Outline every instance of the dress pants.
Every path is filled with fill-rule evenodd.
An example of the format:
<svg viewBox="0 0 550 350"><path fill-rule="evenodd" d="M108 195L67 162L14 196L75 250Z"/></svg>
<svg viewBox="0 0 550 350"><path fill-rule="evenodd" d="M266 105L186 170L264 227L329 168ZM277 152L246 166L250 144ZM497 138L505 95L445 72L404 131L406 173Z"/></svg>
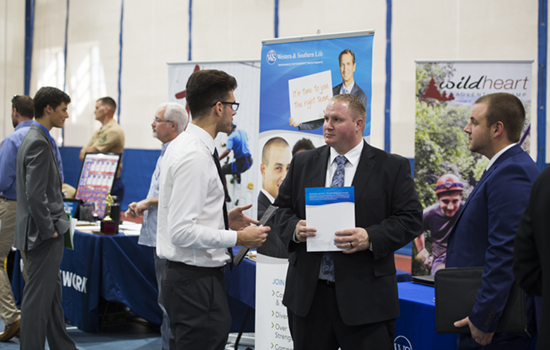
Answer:
<svg viewBox="0 0 550 350"><path fill-rule="evenodd" d="M166 264L166 259L162 259L157 256L156 249L154 253L155 269L158 289L159 293L158 300L159 305L163 313L163 318L161 326L161 330L162 350L168 350L170 346L170 325L168 315L162 303L161 298L161 286L162 278Z"/></svg>
<svg viewBox="0 0 550 350"><path fill-rule="evenodd" d="M50 238L31 250L27 250L28 270L29 279L23 291L23 300L21 313L20 350L33 350L44 349L46 338L51 350L76 350L76 345L66 332L64 313L62 307L62 290L60 274L60 265L62 260L64 247L64 237L61 235L56 238Z"/></svg>
<svg viewBox="0 0 550 350"><path fill-rule="evenodd" d="M306 317L300 317L288 310L289 325L294 345L294 350L335 350L339 349L344 350L390 350L394 349L395 320L391 320L372 324L353 326L346 325L343 321L338 308L334 284L329 284L325 281L319 280L310 312ZM367 310L358 310L358 312L370 312Z"/></svg>
<svg viewBox="0 0 550 350"><path fill-rule="evenodd" d="M171 332L170 345L171 350L199 349L204 350L224 350L226 344L231 325L231 318L225 292L224 268L210 268L193 266L171 261L167 261L162 283L161 298L168 314Z"/></svg>
<svg viewBox="0 0 550 350"><path fill-rule="evenodd" d="M457 350L528 350L532 349L534 338L529 336L527 333L496 333L493 337L492 342L486 346L482 346L473 339L470 334L458 334L457 345Z"/></svg>
<svg viewBox="0 0 550 350"><path fill-rule="evenodd" d="M14 241L14 236L16 213L16 208L17 202L3 198L0 198L0 262L3 264L12 248ZM16 305L8 275L3 266L0 270L0 316L6 325L16 322L20 317L20 312Z"/></svg>

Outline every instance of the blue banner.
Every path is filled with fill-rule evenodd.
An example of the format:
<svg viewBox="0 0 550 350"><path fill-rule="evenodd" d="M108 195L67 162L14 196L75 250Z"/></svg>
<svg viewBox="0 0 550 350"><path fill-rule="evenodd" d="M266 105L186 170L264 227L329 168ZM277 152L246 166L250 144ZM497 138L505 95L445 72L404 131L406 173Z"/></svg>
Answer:
<svg viewBox="0 0 550 350"><path fill-rule="evenodd" d="M331 38L318 40L313 37L309 40L269 44L264 44L262 50L260 112L260 133L273 130L304 131L311 134L322 135L322 122L310 127L293 126L289 121L292 117L291 110L295 107L311 110L311 102L326 103L333 95L344 93L345 83L351 84L348 92L357 96L366 103L367 116L364 136L370 136L372 83L372 52L373 36L371 31L368 35L360 36ZM327 86L326 75L321 79L313 79L308 87L308 82L299 82L300 78L307 78L327 72L331 86ZM293 98L304 98L300 101L294 101ZM306 96L308 88L311 96ZM295 81L297 88L291 86ZM329 90L329 97L324 93ZM346 61L350 61L348 67Z"/></svg>

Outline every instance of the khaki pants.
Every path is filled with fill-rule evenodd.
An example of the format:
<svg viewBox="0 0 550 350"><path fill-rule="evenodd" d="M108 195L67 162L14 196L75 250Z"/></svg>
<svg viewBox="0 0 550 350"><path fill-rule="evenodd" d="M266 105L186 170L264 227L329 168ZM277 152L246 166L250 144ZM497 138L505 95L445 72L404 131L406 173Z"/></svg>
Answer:
<svg viewBox="0 0 550 350"><path fill-rule="evenodd" d="M16 211L16 201L8 200L4 198L0 198L0 260L3 264L13 246L14 238ZM16 321L20 318L20 312L16 306L8 275L3 266L0 270L0 316L6 325L10 324ZM24 269L23 274L26 281L27 279L26 259L23 252L21 251L24 263Z"/></svg>

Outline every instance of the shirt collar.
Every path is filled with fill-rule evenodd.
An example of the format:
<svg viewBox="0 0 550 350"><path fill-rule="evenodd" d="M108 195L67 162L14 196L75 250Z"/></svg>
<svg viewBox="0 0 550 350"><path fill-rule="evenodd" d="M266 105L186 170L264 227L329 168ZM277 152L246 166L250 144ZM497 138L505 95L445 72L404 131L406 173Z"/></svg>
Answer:
<svg viewBox="0 0 550 350"><path fill-rule="evenodd" d="M350 85L346 87L344 83L343 81L342 83L341 90L343 93L343 89L346 89L350 94L355 84L354 80Z"/></svg>
<svg viewBox="0 0 550 350"><path fill-rule="evenodd" d="M205 143L211 154L214 154L215 147L215 143L214 140L209 133L205 130L199 127L194 124L190 123L187 128L186 132L196 136Z"/></svg>
<svg viewBox="0 0 550 350"><path fill-rule="evenodd" d="M13 130L17 130L21 128L30 126L33 122L33 120L25 120L21 122L16 126L17 127Z"/></svg>
<svg viewBox="0 0 550 350"><path fill-rule="evenodd" d="M492 157L490 161L485 170L489 170L490 168L496 161L501 155L509 149L516 145L517 145L517 143L513 143L504 148Z"/></svg>
<svg viewBox="0 0 550 350"><path fill-rule="evenodd" d="M362 139L361 142L356 146L345 154L344 155L349 163L353 166L356 166L358 163L364 146L364 142ZM336 157L339 156L338 152L333 148L331 146L330 151L330 164L332 165L335 160Z"/></svg>
<svg viewBox="0 0 550 350"><path fill-rule="evenodd" d="M33 121L32 124L38 125L40 127L45 131L46 135L50 137L51 139L51 136L49 132L50 131L46 129L48 128L46 128L41 124L35 121Z"/></svg>
<svg viewBox="0 0 550 350"><path fill-rule="evenodd" d="M275 199L275 198L272 197L270 193L266 190L262 188L261 187L261 192L269 199L271 203L274 203Z"/></svg>
<svg viewBox="0 0 550 350"><path fill-rule="evenodd" d="M107 123L104 125L102 125L100 129L104 129L108 128L114 123L116 123L116 121L114 118L112 119Z"/></svg>
<svg viewBox="0 0 550 350"><path fill-rule="evenodd" d="M163 144L162 143L161 150L161 156L163 156L166 151L166 150L168 146L173 140L168 142L167 142Z"/></svg>

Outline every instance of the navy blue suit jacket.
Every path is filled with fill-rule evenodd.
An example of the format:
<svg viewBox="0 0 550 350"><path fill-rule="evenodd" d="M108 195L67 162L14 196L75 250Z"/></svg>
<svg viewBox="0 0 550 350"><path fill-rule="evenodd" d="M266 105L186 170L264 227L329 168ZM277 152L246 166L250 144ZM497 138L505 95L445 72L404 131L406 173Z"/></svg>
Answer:
<svg viewBox="0 0 550 350"><path fill-rule="evenodd" d="M458 218L448 243L446 267L465 267L484 266L481 287L478 292L475 305L469 316L470 320L477 328L486 333L495 332L514 280L512 269L514 241L521 217L528 204L531 188L539 173L538 168L528 154L522 150L520 146L515 145L500 156L496 161L484 174L468 198Z"/></svg>

